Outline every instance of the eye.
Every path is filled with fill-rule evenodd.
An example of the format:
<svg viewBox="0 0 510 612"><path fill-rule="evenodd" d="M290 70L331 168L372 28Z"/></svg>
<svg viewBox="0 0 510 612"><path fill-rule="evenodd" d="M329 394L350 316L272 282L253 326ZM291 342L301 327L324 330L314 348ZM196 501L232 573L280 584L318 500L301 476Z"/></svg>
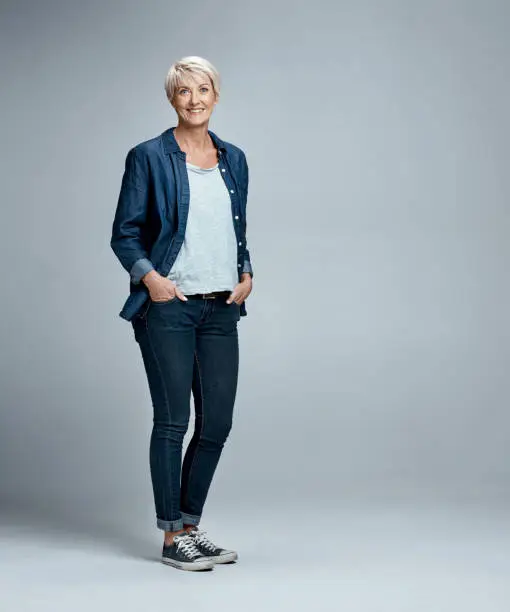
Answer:
<svg viewBox="0 0 510 612"><path fill-rule="evenodd" d="M208 92L209 90L209 88L205 86L201 88L201 92L202 91Z"/></svg>

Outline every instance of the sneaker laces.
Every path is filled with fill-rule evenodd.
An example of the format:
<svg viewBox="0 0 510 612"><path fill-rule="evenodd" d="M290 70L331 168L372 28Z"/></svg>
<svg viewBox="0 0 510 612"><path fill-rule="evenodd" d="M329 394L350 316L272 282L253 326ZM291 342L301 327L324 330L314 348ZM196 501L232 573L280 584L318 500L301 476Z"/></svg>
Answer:
<svg viewBox="0 0 510 612"><path fill-rule="evenodd" d="M213 551L218 547L205 536L206 531L198 529L192 530L193 537L197 542L208 550Z"/></svg>
<svg viewBox="0 0 510 612"><path fill-rule="evenodd" d="M181 534L174 536L174 543L176 543L178 550L183 552L188 558L192 559L198 556L202 556L202 554L199 550L192 537L187 533Z"/></svg>

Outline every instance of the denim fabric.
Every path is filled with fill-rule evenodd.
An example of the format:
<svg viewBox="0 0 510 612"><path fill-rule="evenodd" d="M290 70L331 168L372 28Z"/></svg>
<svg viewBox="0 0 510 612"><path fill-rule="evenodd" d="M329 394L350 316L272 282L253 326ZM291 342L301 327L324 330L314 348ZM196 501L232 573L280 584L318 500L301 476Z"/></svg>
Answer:
<svg viewBox="0 0 510 612"><path fill-rule="evenodd" d="M134 336L140 347L149 385L153 408L153 427L150 442L150 466L156 513L156 525L167 532L182 529L183 522L198 525L212 479L224 445L231 428L238 376L239 353L237 323L240 318L240 306L234 303L226 304L226 296L213 299L191 299L184 303L178 297L162 303L149 300L133 321ZM181 465L183 440L188 427L191 393L195 404L195 429Z"/></svg>
<svg viewBox="0 0 510 612"><path fill-rule="evenodd" d="M130 293L119 315L130 322L149 298L148 289L139 280L152 269L167 277L184 240L190 197L190 192L186 166L186 154L179 148L171 127L156 137L138 144L128 152L112 229L110 245L122 265L130 274ZM244 151L232 144L222 140L212 132L208 132L218 151L220 171L230 195L232 211L232 219L237 241L237 265L239 281L243 272L253 273L246 241L246 209L248 189L248 168ZM245 303L240 307L240 316L247 315Z"/></svg>

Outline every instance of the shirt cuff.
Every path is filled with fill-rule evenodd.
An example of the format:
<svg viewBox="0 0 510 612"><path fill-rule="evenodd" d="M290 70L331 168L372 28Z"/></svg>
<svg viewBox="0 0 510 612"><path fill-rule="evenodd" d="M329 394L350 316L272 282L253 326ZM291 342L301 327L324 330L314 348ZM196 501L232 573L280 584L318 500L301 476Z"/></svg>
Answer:
<svg viewBox="0 0 510 612"><path fill-rule="evenodd" d="M149 272L154 269L152 262L146 258L139 258L133 265L131 269L130 274L131 280L133 284L139 284L142 277Z"/></svg>
<svg viewBox="0 0 510 612"><path fill-rule="evenodd" d="M249 260L247 259L245 259L244 264L241 270L241 273L249 273L252 278L253 278L253 272L251 264Z"/></svg>

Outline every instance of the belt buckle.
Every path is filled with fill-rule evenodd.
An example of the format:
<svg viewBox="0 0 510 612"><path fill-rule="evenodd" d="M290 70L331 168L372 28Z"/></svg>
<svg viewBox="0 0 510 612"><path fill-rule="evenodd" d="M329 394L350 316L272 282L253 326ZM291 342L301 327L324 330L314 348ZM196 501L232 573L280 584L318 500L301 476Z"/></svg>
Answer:
<svg viewBox="0 0 510 612"><path fill-rule="evenodd" d="M213 299L217 296L214 295L202 294L202 298L205 299Z"/></svg>

